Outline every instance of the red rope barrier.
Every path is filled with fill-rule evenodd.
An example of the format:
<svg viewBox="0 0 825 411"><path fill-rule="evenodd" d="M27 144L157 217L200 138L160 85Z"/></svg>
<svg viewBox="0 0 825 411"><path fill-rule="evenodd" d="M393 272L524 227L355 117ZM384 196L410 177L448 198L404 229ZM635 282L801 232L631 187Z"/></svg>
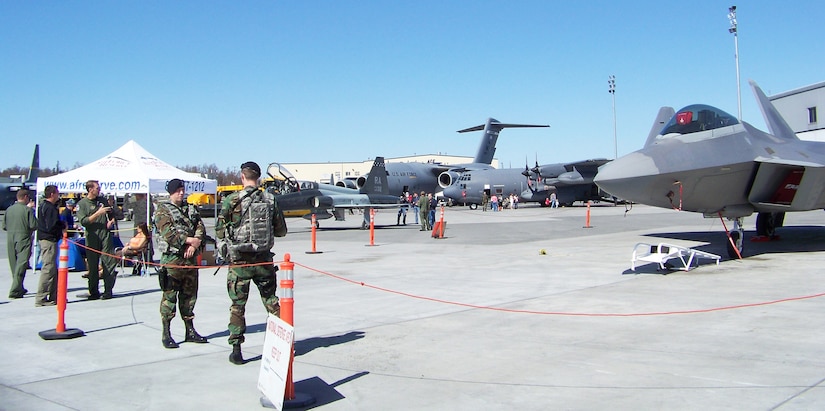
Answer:
<svg viewBox="0 0 825 411"><path fill-rule="evenodd" d="M587 313L565 312L543 311L512 309L479 305L445 300L431 297L417 295L405 292L390 289L353 280L321 270L316 269L293 261L294 265L346 282L377 290L415 299L470 308L504 312L522 314L593 317L634 317L705 313L763 306L788 302L817 298L825 296L825 292L806 296L792 297L769 301L701 309L639 313Z"/></svg>

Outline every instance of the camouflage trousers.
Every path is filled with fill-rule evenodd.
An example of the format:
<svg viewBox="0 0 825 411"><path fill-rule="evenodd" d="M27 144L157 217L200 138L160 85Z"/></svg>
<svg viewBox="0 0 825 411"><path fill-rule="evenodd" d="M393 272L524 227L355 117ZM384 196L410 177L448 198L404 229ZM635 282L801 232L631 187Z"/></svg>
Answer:
<svg viewBox="0 0 825 411"><path fill-rule="evenodd" d="M167 289L162 291L162 297L160 305L160 313L163 321L168 321L175 317L177 304L183 320L190 320L194 318L194 308L197 300L198 286L198 268L189 269L173 268L168 268L168 282Z"/></svg>
<svg viewBox="0 0 825 411"><path fill-rule="evenodd" d="M266 311L280 317L279 299L276 294L277 288L276 268L273 264L247 267L230 267L227 277L227 290L231 301L230 312L230 320L228 326L229 334L228 343L233 346L244 342L244 334L246 330L245 307L248 299L251 281L256 284Z"/></svg>

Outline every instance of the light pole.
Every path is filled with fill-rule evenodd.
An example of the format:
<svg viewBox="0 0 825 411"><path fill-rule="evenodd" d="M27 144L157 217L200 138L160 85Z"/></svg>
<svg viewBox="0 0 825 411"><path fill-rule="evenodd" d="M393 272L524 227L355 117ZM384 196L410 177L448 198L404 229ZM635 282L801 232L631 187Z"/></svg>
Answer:
<svg viewBox="0 0 825 411"><path fill-rule="evenodd" d="M741 96L740 75L739 65L738 46L738 35L736 15L736 5L729 7L728 17L731 25L728 31L734 35L735 47L736 76L737 88L738 114L738 119L742 122Z"/></svg>
<svg viewBox="0 0 825 411"><path fill-rule="evenodd" d="M609 88L609 92L612 96L613 116L613 123L614 145L614 159L618 159L617 148L616 118L615 93L616 86L615 81L615 75L610 75L608 80Z"/></svg>

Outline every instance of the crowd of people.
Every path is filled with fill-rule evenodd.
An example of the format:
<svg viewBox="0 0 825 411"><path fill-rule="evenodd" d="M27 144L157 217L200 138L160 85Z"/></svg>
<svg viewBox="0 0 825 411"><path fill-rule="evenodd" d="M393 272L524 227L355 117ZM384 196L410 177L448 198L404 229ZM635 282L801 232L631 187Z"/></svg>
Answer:
<svg viewBox="0 0 825 411"><path fill-rule="evenodd" d="M439 206L437 198L432 193L428 193L422 191L419 193L405 193L399 197L399 203L402 205L397 212L397 220L396 225L406 225L407 212L411 212L414 217L414 224L422 226L420 231L430 231L435 224L436 212Z"/></svg>
<svg viewBox="0 0 825 411"><path fill-rule="evenodd" d="M509 196L499 195L495 194L489 195L485 191L482 195L482 210L486 212L489 208L492 211L501 211L505 209L517 209L520 201L519 196L513 193L509 194Z"/></svg>
<svg viewBox="0 0 825 411"><path fill-rule="evenodd" d="M84 249L87 263L88 300L107 300L113 298L119 258L114 249L118 222L124 216L113 199L101 196L99 181L91 180L85 184L86 193L79 201L65 200L65 210L59 211L60 193L55 185L46 186L40 203L36 210L29 191L24 189L18 190L16 203L7 209L3 221L7 234L8 254L12 277L9 299L20 299L28 292L23 286L32 254L32 235L36 235L36 242L42 264L34 303L38 307L55 305L57 300L57 244L64 235L76 240L80 231L85 239ZM284 217L272 194L258 189L261 171L255 162L241 164L240 178L244 189L223 198L216 224L217 247L222 258L231 264L227 276L227 292L230 300L229 343L233 348L228 360L234 364L245 364L241 349L246 330L245 309L252 282L256 285L266 310L275 315L280 314L275 267L271 250L275 238L286 235L287 229ZM173 178L167 184L168 199L154 204L143 193L135 196L133 215L133 237L143 237L142 247L150 254L155 247L151 242L154 237L160 254L158 277L162 293L159 310L162 327L161 344L171 350L180 346L171 336L171 321L179 311L185 327L185 342L206 343L207 339L196 331L193 324L198 291L198 258L207 240L206 230L196 208L186 202L185 182ZM422 192L401 195L396 225L406 225L408 207L421 231L431 231L435 223L438 201L432 193ZM518 207L518 196L485 195L482 207L494 211ZM154 227L154 236L147 231L147 225ZM265 226L252 221L269 221Z"/></svg>
<svg viewBox="0 0 825 411"><path fill-rule="evenodd" d="M42 263L35 301L37 307L55 305L57 300L57 244L64 235L74 240L78 231L82 232L87 265L88 300L113 299L118 257L114 249L113 232L122 213L113 202L100 196L100 182L91 179L85 184L86 193L79 201L67 200L63 211L59 211L60 193L55 185L46 186L40 203L36 210L29 191L24 189L18 190L16 203L8 208L3 218L3 228L7 233L8 254L12 275L9 299L23 298L28 292L23 286L32 254L32 237L35 233ZM245 364L241 349L246 330L245 309L252 282L256 285L266 310L275 315L280 314L275 263L271 250L275 238L287 235L286 221L272 194L257 189L262 171L254 161L241 164L240 176L243 189L224 198L216 224L217 240L222 257L230 264L227 276L227 292L230 300L229 343L233 348L228 360L234 364ZM206 230L196 208L185 201L185 183L179 179L172 179L167 184L168 199L154 204L146 200L146 194L136 194L134 208L134 237L144 237L143 248L154 237L160 253L158 277L162 292L159 310L162 327L161 344L171 350L180 346L171 336L171 321L179 311L185 327L185 342L206 343L207 339L196 331L193 324L198 291L198 256L202 253L207 239ZM146 230L147 223L154 227L154 236ZM269 222L265 225L252 223L263 219Z"/></svg>

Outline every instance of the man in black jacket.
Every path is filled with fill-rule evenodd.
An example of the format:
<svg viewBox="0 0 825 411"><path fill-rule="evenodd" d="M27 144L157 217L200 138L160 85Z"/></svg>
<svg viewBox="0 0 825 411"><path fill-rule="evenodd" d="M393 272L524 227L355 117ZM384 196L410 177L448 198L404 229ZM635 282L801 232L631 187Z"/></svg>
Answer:
<svg viewBox="0 0 825 411"><path fill-rule="evenodd" d="M56 185L47 185L44 191L45 201L40 205L37 215L37 236L40 248L40 254L42 265L38 288L35 300L35 307L55 305L57 296L57 273L56 260L57 242L62 236L64 224L59 217L59 212L56 205L59 200L59 193Z"/></svg>

